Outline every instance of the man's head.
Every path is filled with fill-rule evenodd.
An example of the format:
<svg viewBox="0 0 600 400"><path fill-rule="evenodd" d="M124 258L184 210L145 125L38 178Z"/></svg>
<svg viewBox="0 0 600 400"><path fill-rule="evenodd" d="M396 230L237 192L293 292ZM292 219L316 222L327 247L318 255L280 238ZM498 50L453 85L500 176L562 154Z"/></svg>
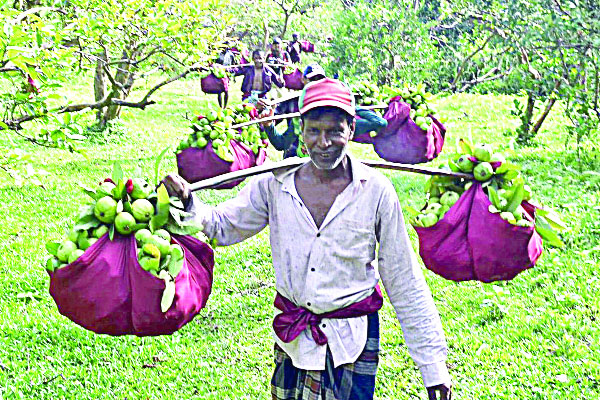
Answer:
<svg viewBox="0 0 600 400"><path fill-rule="evenodd" d="M263 51L259 49L257 49L253 51L252 56L253 61L256 68L262 68L264 64L264 60L265 56Z"/></svg>
<svg viewBox="0 0 600 400"><path fill-rule="evenodd" d="M311 82L317 81L322 79L326 77L325 71L323 69L318 63L313 63L308 65L305 69L303 73L302 80L305 85Z"/></svg>
<svg viewBox="0 0 600 400"><path fill-rule="evenodd" d="M294 42L298 41L299 37L299 34L297 33L293 33L292 35L292 39Z"/></svg>
<svg viewBox="0 0 600 400"><path fill-rule="evenodd" d="M279 37L275 37L272 44L271 49L272 49L272 53L277 56L280 54L282 45L282 41Z"/></svg>
<svg viewBox="0 0 600 400"><path fill-rule="evenodd" d="M327 170L333 170L342 162L346 155L348 143L353 136L355 127L355 109L354 98L349 88L338 80L326 78L308 84L303 91L299 101L303 140L312 162L318 169Z"/></svg>

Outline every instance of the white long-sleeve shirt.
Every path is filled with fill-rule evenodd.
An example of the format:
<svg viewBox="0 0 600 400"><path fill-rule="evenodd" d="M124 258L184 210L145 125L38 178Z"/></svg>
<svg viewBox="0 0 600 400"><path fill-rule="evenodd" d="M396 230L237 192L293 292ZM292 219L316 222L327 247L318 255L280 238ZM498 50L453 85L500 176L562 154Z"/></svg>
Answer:
<svg viewBox="0 0 600 400"><path fill-rule="evenodd" d="M400 322L410 354L420 369L426 387L451 382L445 363L447 349L441 322L429 290L410 244L397 195L391 182L378 172L351 158L352 182L337 197L319 229L296 190L294 176L299 167L260 175L252 179L240 192L238 196L215 207L210 207L194 199L191 208L209 238L216 238L219 245L231 245L256 234L269 224L273 263L276 280L276 290L284 297L316 314L324 313L348 306L371 295L380 277ZM322 320L321 328L328 338L327 345L320 346L314 342L309 328L290 343L284 343L273 333L274 340L291 358L295 367L306 370L321 370L325 368L326 346L329 346L336 367L356 360L365 347L367 334L367 316L356 318ZM378 242L377 268L373 266Z"/></svg>

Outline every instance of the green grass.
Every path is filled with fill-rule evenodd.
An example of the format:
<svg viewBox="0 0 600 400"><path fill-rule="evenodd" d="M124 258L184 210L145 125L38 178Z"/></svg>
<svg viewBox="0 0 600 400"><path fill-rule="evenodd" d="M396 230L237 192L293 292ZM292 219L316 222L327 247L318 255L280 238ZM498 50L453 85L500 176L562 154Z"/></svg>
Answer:
<svg viewBox="0 0 600 400"><path fill-rule="evenodd" d="M64 236L85 196L78 190L78 183L93 184L108 175L115 160L130 174L138 167L150 177L154 158L166 145L173 145L188 133L185 115L192 116L217 99L201 95L198 80L188 79L166 87L156 98L160 103L145 110L126 110L116 132L94 137L84 145L90 159L60 150L50 150L15 142L33 155L35 168L47 171L43 188L31 185L15 188L5 177L0 187L0 212L4 229L0 232L0 276L4 285L0 297L0 399L269 399L269 382L273 366L270 328L274 285L267 231L241 244L216 250L215 283L208 305L195 320L171 336L148 338L103 336L87 332L59 314L48 292L48 276L39 263L46 258L44 243ZM510 132L519 122L510 115L512 97L485 95L459 95L438 99L439 107L450 123L443 159L454 150L459 136L494 144L505 150L510 159L522 165L539 201L552 206L562 214L572 229L562 235L567 247L560 250L546 248L538 265L507 283L452 283L426 271L448 340L450 370L458 399L571 399L596 398L600 395L600 276L598 270L600 255L600 186L593 174L579 174L573 148L565 135L566 122L559 109L552 114L533 147L512 149ZM382 311L382 348L376 399L426 399L420 376L408 353L391 306L387 302ZM424 176L394 172L385 172L394 182L402 205L417 207L422 204ZM200 196L213 205L238 193L234 191L204 191ZM376 157L368 146L352 145L352 152L359 157ZM77 83L69 90L84 100L91 86ZM164 158L163 173L176 170L173 156ZM595 170L599 165L583 164L583 170ZM2 138L3 155L10 144ZM413 230L408 228L412 239L417 239ZM234 92L232 102L240 98Z"/></svg>

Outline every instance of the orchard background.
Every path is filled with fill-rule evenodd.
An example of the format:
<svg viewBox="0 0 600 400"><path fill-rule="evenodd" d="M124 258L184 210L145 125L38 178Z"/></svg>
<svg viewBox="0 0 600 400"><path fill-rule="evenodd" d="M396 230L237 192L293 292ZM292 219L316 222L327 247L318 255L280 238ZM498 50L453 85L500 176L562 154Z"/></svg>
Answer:
<svg viewBox="0 0 600 400"><path fill-rule="evenodd" d="M252 399L268 397L273 362L270 329L274 291L267 230L244 243L216 250L215 284L208 305L196 319L172 336L149 338L95 336L60 315L48 293L48 276L41 265L47 256L43 243L63 237L85 198L77 184L91 185L109 176L115 160L130 174L140 167L143 176L152 177L155 157L167 146L174 148L189 132L190 118L205 111L217 98L201 93L197 72L215 56L224 40L236 36L252 48L277 35L289 40L293 31L316 43L317 52L302 61L315 60L347 81L366 79L381 84L425 82L436 95L434 103L447 121L448 133L443 153L430 164L436 167L455 151L458 138L493 144L522 167L537 200L558 210L571 229L561 235L565 245L561 250L546 247L539 264L507 283L453 283L425 271L443 322L449 345L449 364L457 399L580 399L600 396L600 272L600 184L599 113L600 11L593 0L477 1L350 1L266 0L244 1L75 1L67 2L37 1L1 1L0 64L0 222L0 278L0 399ZM425 399L420 376L409 357L391 307L387 302L382 311L382 351L376 399ZM424 176L386 171L396 188L403 207L422 206ZM213 205L236 194L238 190L200 192L202 200ZM362 158L377 158L370 147L353 143L351 153ZM174 152L168 152L160 170L165 174L176 170ZM229 95L233 105L240 99L238 79ZM27 84L28 74L40 84L38 93ZM416 247L415 232L408 228Z"/></svg>

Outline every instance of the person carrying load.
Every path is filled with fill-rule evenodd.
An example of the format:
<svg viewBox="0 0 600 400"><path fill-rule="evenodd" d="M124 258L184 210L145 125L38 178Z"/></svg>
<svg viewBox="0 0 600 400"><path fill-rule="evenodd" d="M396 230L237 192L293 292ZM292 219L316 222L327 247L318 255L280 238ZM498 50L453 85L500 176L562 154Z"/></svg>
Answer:
<svg viewBox="0 0 600 400"><path fill-rule="evenodd" d="M188 184L176 175L166 177L164 182L171 195L180 197L195 220L204 226L203 232L222 246L240 242L260 232L268 225L276 285L275 310L272 333L274 338L275 370L271 380L271 399L373 400L380 347L379 310L384 302L379 283L381 279L401 325L409 352L419 368L430 399L451 399L451 380L445 363L447 348L441 323L434 302L412 248L395 188L387 178L347 154L349 142L354 134L356 109L353 95L348 87L337 80L325 78L306 86L299 101L302 135L310 159L300 166L284 168L257 176L247 183L237 196L215 207L204 204L191 194Z"/></svg>

